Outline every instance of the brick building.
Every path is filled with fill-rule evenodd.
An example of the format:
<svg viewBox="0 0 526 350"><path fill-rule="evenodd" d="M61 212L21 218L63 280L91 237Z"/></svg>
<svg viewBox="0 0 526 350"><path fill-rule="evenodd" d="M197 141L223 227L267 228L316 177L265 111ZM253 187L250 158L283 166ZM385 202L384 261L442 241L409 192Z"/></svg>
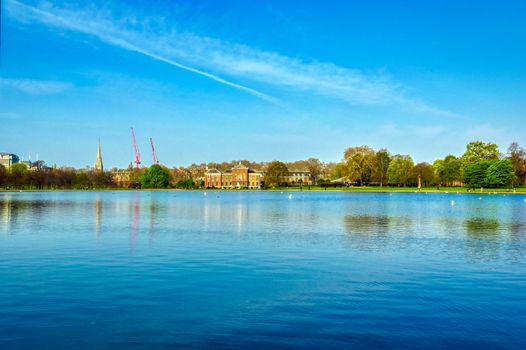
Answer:
<svg viewBox="0 0 526 350"><path fill-rule="evenodd" d="M237 166L222 172L217 169L208 169L205 173L204 179L206 188L222 188L226 189L233 188L243 188L258 189L262 187L264 174L262 172L254 170L239 163Z"/></svg>

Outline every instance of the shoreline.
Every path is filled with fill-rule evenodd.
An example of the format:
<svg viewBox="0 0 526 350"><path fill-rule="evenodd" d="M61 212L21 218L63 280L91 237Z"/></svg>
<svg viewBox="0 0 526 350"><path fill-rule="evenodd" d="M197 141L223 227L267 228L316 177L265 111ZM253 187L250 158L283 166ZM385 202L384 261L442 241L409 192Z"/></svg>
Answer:
<svg viewBox="0 0 526 350"><path fill-rule="evenodd" d="M288 192L337 193L424 193L463 194L490 195L495 194L526 195L526 188L520 188L515 191L507 189L494 189L481 191L467 191L467 189L457 188L444 189L428 188L424 188L419 191L418 188L381 188L383 189L369 187L363 188L358 188L354 187L341 189L327 189L319 188L307 189L294 188L260 189L218 189L212 188L208 189L204 188L198 189L177 189L173 188L159 189L132 189L122 188L100 189L38 189L16 190L0 190L0 193L11 193L66 192L159 192L163 191L172 192L222 192L226 193L231 192L252 192L256 193L273 192Z"/></svg>

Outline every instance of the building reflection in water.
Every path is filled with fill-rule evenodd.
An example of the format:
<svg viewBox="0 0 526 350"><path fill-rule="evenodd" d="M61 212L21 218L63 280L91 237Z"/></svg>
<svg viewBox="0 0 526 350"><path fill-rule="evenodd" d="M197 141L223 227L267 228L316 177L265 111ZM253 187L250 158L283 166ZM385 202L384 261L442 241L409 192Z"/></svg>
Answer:
<svg viewBox="0 0 526 350"><path fill-rule="evenodd" d="M236 205L234 211L234 217L235 215L237 233L240 234L243 232L245 224L248 219L249 213L248 207L249 207L248 203L239 201Z"/></svg>
<svg viewBox="0 0 526 350"><path fill-rule="evenodd" d="M131 218L131 226L129 240L129 248L133 251L136 245L137 236L139 228L140 207L141 203L141 192L134 192L131 204L131 209L132 213Z"/></svg>
<svg viewBox="0 0 526 350"><path fill-rule="evenodd" d="M245 225L249 215L248 203L244 201L239 201L234 203L228 202L223 202L222 198L218 195L214 198L211 197L204 199L204 203L202 208L203 228L205 232L210 232L216 230L220 230L225 227L221 224L226 222L234 226L237 233L241 233L244 231Z"/></svg>
<svg viewBox="0 0 526 350"><path fill-rule="evenodd" d="M61 203L56 204L56 203L38 199L30 200L21 199L14 196L7 195L0 197L0 231L9 234L13 233L21 225L29 225L34 228L42 225L47 217L47 213Z"/></svg>
<svg viewBox="0 0 526 350"><path fill-rule="evenodd" d="M10 233L12 217L12 215L11 198L8 196L6 196L0 199L0 212L1 218L0 222L2 223L1 228L2 231L6 233Z"/></svg>
<svg viewBox="0 0 526 350"><path fill-rule="evenodd" d="M95 234L97 239L99 239L101 227L101 221L102 209L103 203L101 198L98 194L95 200Z"/></svg>

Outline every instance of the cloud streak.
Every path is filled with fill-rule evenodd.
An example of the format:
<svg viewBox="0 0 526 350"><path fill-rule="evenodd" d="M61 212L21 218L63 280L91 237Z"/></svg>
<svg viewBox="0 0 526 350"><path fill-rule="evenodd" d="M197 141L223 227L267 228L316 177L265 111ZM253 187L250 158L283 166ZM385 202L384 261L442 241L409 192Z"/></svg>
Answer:
<svg viewBox="0 0 526 350"><path fill-rule="evenodd" d="M47 80L21 79L14 79L0 78L0 88L7 88L19 91L27 94L34 95L44 95L60 93L64 91L73 87L73 84L67 82Z"/></svg>
<svg viewBox="0 0 526 350"><path fill-rule="evenodd" d="M246 84L236 83L233 79L296 92L312 93L339 99L352 104L369 105L397 105L412 111L452 117L454 113L435 107L417 99L407 97L402 86L381 74L366 74L359 70L341 67L330 63L308 62L284 56L278 53L259 50L245 45L235 44L216 39L170 29L161 29L162 19L149 19L139 22L134 15L118 17L106 11L60 7L45 3L35 6L25 4L16 0L7 0L7 11L10 16L22 22L43 24L49 27L72 31L93 36L108 44L141 54L151 58L208 78L220 83L246 92L268 101L277 102L276 99Z"/></svg>

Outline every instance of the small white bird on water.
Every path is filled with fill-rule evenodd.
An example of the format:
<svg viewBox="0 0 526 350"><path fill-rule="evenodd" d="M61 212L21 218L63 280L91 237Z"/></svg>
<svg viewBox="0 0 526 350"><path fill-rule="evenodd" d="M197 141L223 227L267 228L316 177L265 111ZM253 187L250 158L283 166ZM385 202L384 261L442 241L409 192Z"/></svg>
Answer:
<svg viewBox="0 0 526 350"><path fill-rule="evenodd" d="M291 195L293 194L289 194L288 199L291 200L293 196Z"/></svg>
<svg viewBox="0 0 526 350"><path fill-rule="evenodd" d="M207 192L206 191L202 194L205 196L207 196Z"/></svg>
<svg viewBox="0 0 526 350"><path fill-rule="evenodd" d="M452 207L455 206L455 201L453 200L451 200L451 205Z"/></svg>

